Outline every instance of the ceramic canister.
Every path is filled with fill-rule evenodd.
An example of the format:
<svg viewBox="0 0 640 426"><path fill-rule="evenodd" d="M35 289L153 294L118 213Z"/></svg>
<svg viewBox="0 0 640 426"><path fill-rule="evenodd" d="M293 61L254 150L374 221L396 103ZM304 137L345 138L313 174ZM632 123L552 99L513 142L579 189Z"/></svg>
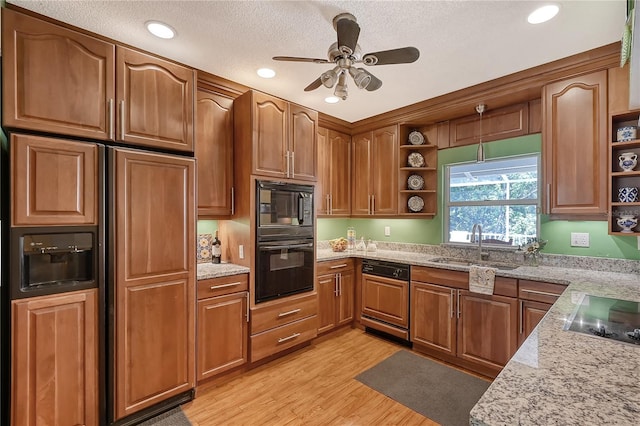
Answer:
<svg viewBox="0 0 640 426"><path fill-rule="evenodd" d="M618 198L620 202L636 202L638 198L638 188L636 187L621 187L618 191Z"/></svg>
<svg viewBox="0 0 640 426"><path fill-rule="evenodd" d="M623 171L627 172L628 171L632 171L637 165L637 154L634 152L627 152L621 153L618 157L619 161L619 165Z"/></svg>
<svg viewBox="0 0 640 426"><path fill-rule="evenodd" d="M617 140L618 142L629 141L636 139L636 127L632 126L624 126L626 127L619 128L617 131Z"/></svg>

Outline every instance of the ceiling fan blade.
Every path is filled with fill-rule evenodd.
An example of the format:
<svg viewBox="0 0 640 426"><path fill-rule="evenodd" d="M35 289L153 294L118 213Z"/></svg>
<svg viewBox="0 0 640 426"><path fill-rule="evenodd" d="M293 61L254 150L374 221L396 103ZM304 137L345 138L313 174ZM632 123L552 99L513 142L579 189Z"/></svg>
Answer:
<svg viewBox="0 0 640 426"><path fill-rule="evenodd" d="M296 57L286 56L276 56L272 58L273 60L282 61L303 62L309 62L322 64L329 63L329 61L325 59L313 58Z"/></svg>
<svg viewBox="0 0 640 426"><path fill-rule="evenodd" d="M403 48L389 50L369 53L363 56L362 61L365 65L380 65L393 64L410 63L414 62L419 58L420 54L418 49L414 47L407 47Z"/></svg>
<svg viewBox="0 0 640 426"><path fill-rule="evenodd" d="M374 91L378 89L382 86L382 81L376 77L366 70L362 69L362 71L369 75L371 79L370 83L364 88L368 91Z"/></svg>
<svg viewBox="0 0 640 426"><path fill-rule="evenodd" d="M360 28L356 21L348 18L337 19L336 26L338 45L338 49L348 55L351 55L355 51L360 31Z"/></svg>
<svg viewBox="0 0 640 426"><path fill-rule="evenodd" d="M316 89L319 88L322 84L321 78L319 77L310 84L303 90L306 91L311 91Z"/></svg>

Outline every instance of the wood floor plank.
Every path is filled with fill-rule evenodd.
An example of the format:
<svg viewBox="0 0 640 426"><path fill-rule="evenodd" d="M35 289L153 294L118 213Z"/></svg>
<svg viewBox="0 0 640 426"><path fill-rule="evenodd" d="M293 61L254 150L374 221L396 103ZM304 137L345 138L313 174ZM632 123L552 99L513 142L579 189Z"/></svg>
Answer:
<svg viewBox="0 0 640 426"><path fill-rule="evenodd" d="M397 344L366 333L358 329L347 329L328 339L324 339L308 347L250 371L223 384L199 387L197 399L182 406L183 410L194 426L243 425L283 425L292 426L337 425L341 426L382 425L411 425L432 426L438 424L355 380L358 374L374 366L402 348Z"/></svg>

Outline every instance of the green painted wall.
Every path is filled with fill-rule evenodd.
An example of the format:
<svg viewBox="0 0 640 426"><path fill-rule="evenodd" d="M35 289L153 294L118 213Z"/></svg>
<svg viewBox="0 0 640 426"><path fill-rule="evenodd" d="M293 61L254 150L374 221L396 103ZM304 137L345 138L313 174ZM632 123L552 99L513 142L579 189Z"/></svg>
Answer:
<svg viewBox="0 0 640 426"><path fill-rule="evenodd" d="M197 223L197 234L210 234L214 235L216 230L218 229L218 221L216 220L198 220Z"/></svg>
<svg viewBox="0 0 640 426"><path fill-rule="evenodd" d="M318 219L318 239L324 240L345 236L348 226L354 226L357 238L363 237L381 241L434 244L439 244L443 241L442 204L444 165L475 160L477 145L461 147L439 150L438 155L438 215L432 219L361 219L357 218L337 219ZM543 252L549 253L632 259L640 259L640 252L637 247L637 238L633 236L611 236L607 234L607 223L603 221L550 221L546 215L541 215L541 238L549 241ZM486 159L541 152L541 134L537 134L485 143ZM570 247L570 232L588 232L590 236L590 248ZM384 236L384 226L391 226L391 234L388 238Z"/></svg>

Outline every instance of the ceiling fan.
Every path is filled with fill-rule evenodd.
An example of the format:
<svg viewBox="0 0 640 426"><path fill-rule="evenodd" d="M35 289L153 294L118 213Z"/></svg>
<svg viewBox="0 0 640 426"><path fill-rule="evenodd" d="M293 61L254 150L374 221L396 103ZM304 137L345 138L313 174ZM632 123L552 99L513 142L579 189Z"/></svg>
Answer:
<svg viewBox="0 0 640 426"><path fill-rule="evenodd" d="M323 73L303 90L312 91L323 85L329 89L335 86L334 95L346 101L348 94L346 80L346 74L351 75L357 88L369 91L378 90L382 85L382 81L363 68L358 68L354 65L361 63L368 66L408 63L415 62L419 57L419 50L414 47L407 47L369 53L363 55L360 47L357 43L360 31L360 27L352 13L343 13L334 17L333 26L337 33L337 41L330 46L328 52L328 59L309 58L285 56L275 56L272 60L299 62L310 62L322 64L334 63L336 67Z"/></svg>

